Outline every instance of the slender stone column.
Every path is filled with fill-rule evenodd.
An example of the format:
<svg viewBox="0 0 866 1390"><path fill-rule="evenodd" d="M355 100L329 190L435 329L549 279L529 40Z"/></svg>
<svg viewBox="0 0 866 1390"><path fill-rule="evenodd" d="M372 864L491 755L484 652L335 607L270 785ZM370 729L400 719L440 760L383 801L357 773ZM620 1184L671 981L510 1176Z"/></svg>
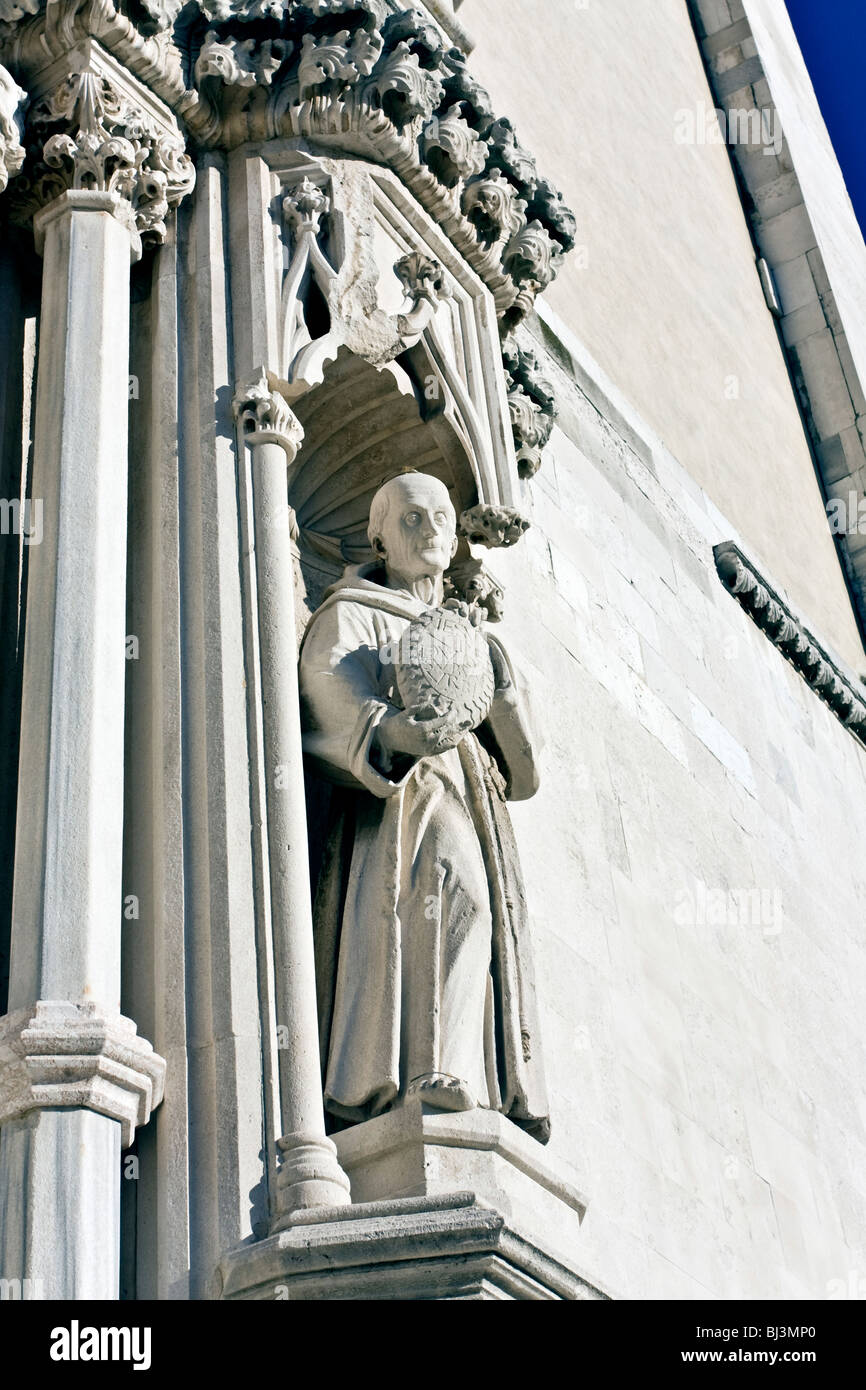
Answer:
<svg viewBox="0 0 866 1390"><path fill-rule="evenodd" d="M33 503L41 515L41 542L29 547L8 1013L0 1025L0 1277L28 1281L30 1297L114 1299L119 1291L120 1153L162 1098L165 1063L119 1012L123 822L130 263L141 255L142 240L163 241L168 213L193 186L195 173L171 114L94 42L88 39L67 59L59 85L35 94L28 115L34 135L43 128L42 171L68 188L33 217L36 245L44 259L32 476Z"/></svg>
<svg viewBox="0 0 866 1390"><path fill-rule="evenodd" d="M35 234L44 262L32 491L42 509L42 541L30 547L22 702L9 1007L0 1031L0 1277L29 1279L38 1296L61 1299L118 1297L120 1150L162 1095L164 1064L119 1014L123 822L128 364L130 260L141 252L130 203L116 191L67 190L35 218Z"/></svg>
<svg viewBox="0 0 866 1390"><path fill-rule="evenodd" d="M294 459L303 437L302 427L281 396L272 390L264 370L257 379L237 392L233 407L251 452L258 623L260 654L271 911L278 1024L280 1028L280 1090L284 1136L278 1141L282 1155L273 1225L278 1231L295 1210L316 1206L334 1206L349 1203L349 1182L337 1162L335 1146L325 1135L319 1049L298 679L292 544L292 518L288 502L287 467Z"/></svg>

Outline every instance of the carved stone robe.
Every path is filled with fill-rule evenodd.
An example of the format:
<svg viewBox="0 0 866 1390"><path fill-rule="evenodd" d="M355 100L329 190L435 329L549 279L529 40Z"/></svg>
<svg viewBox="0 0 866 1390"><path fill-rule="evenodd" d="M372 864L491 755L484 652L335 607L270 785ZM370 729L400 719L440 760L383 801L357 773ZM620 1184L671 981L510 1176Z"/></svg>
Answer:
<svg viewBox="0 0 866 1390"><path fill-rule="evenodd" d="M392 775L384 771L374 733L390 705L399 705L393 665L385 657L425 606L409 593L385 588L383 573L374 564L353 568L330 590L309 623L300 652L300 680L305 722L305 750L318 771L338 786L315 905L317 976L326 1108L343 1120L360 1121L381 1113L404 1098L412 1079L439 1072L464 1080L482 1107L500 1110L544 1143L549 1135L525 897L506 800L534 795L538 783L514 672L499 641L487 634L499 657L496 696L487 721L452 750L412 761Z"/></svg>

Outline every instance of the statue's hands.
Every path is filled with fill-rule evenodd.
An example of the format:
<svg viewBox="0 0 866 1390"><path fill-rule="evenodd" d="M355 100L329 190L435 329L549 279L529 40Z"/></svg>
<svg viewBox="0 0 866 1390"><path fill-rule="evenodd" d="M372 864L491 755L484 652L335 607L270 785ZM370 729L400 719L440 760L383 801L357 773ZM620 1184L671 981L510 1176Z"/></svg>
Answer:
<svg viewBox="0 0 866 1390"><path fill-rule="evenodd" d="M484 611L479 605L470 603L456 598L450 598L441 605L446 609L457 613L475 627L481 627L486 616Z"/></svg>
<svg viewBox="0 0 866 1390"><path fill-rule="evenodd" d="M416 718L410 711L396 709L383 717L377 728L377 737L380 748L390 762L399 757L417 758L434 755L456 746L463 737L464 730L459 729L451 716L447 715L425 719Z"/></svg>

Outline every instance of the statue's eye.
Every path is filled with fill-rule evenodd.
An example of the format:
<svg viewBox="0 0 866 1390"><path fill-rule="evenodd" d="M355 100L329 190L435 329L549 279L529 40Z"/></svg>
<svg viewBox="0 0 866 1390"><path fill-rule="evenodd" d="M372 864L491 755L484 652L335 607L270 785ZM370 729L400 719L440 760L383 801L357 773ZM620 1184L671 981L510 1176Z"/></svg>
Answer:
<svg viewBox="0 0 866 1390"><path fill-rule="evenodd" d="M447 520L446 514L443 512L438 512L436 515L436 519L437 523L444 526Z"/></svg>
<svg viewBox="0 0 866 1390"><path fill-rule="evenodd" d="M417 526L420 522L420 514L414 511L406 514L405 519L406 524L410 526Z"/></svg>

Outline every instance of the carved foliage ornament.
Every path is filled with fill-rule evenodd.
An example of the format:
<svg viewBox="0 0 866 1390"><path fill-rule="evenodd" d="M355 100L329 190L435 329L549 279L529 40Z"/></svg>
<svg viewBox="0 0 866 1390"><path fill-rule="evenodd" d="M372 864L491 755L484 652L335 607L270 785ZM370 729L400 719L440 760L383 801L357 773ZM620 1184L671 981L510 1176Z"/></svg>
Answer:
<svg viewBox="0 0 866 1390"><path fill-rule="evenodd" d="M479 504L462 512L459 519L459 529L471 543L484 545L489 548L508 547L517 543L529 528L530 522L510 507L487 504Z"/></svg>
<svg viewBox="0 0 866 1390"><path fill-rule="evenodd" d="M117 0L99 0L98 13L76 2L62 8L68 27L90 26L107 44L112 22L160 36L147 41L168 85L163 92L200 144L230 148L241 141L278 137L313 139L392 166L493 293L504 336L511 331L554 277L575 240L576 220L550 181L540 175L533 155L523 147L511 122L495 113L488 93L470 74L463 52L448 47L441 30L418 8L389 13L383 0L194 0L139 0L119 8ZM72 167L74 180L125 191L141 231L155 241L164 235L165 213L192 185L192 169L178 140L154 135L112 108L104 90L97 91L77 129L59 132L38 172L44 178ZM555 414L551 394L535 369L506 362L510 411L522 476L536 472ZM0 0L3 17L14 21L39 10L38 0ZM320 261L317 278L330 283L334 273L308 244L303 255ZM44 24L57 26L60 6L50 6ZM187 89L168 90L182 71Z"/></svg>
<svg viewBox="0 0 866 1390"><path fill-rule="evenodd" d="M416 343L435 316L439 303L451 293L442 264L425 254L416 251L403 256L392 268L404 288L407 304L403 312L390 316L364 302L353 308L338 299L341 267L333 266L326 253L331 198L320 183L304 175L282 199L283 214L291 234L292 252L281 295L281 348L278 366L284 380L292 386L320 381L325 364L333 360L344 343L353 350L363 342L367 351L373 350L384 363ZM328 329L314 338L308 318L306 294L313 284L332 311Z"/></svg>
<svg viewBox="0 0 866 1390"><path fill-rule="evenodd" d="M440 29L416 8L386 16L383 0L293 0L279 6L198 2L197 12L189 5L177 23L183 31L202 108L184 111L192 129L204 131L206 142L223 146L252 138L305 137L339 143L394 167L491 287L506 331L527 314L536 296L556 275L564 253L574 245L575 219L549 181L540 176L533 156L521 145L511 122L495 116L488 93L469 75L464 54L447 46Z"/></svg>
<svg viewBox="0 0 866 1390"><path fill-rule="evenodd" d="M130 202L136 227L143 240L158 243L166 238L166 215L194 186L196 172L179 135L162 129L138 107L116 90L107 78L89 69L68 77L52 94L38 102L31 111L30 127L35 136L43 139L41 168L37 162L31 181L39 198L39 184L43 199L67 188L116 192ZM47 135L52 125L66 128Z"/></svg>
<svg viewBox="0 0 866 1390"><path fill-rule="evenodd" d="M502 588L485 567L481 560L471 557L454 562L445 575L445 590L448 603L456 603L459 609L473 624L482 621L500 622L504 614L504 593Z"/></svg>
<svg viewBox="0 0 866 1390"><path fill-rule="evenodd" d="M450 107L442 117L434 116L424 127L420 141L421 154L427 164L445 186L451 188L483 170L486 160L486 148L483 140L461 115L460 104Z"/></svg>
<svg viewBox="0 0 866 1390"><path fill-rule="evenodd" d="M175 106L196 138L215 147L252 138L305 135L333 137L352 127L408 180L437 221L447 209L455 222L456 245L467 253L466 232L478 243L473 263L490 285L508 329L529 310L535 295L556 275L563 254L574 245L575 219L549 181L539 176L534 157L521 144L511 122L495 115L489 95L469 73L463 52L446 46L441 30L416 8L388 14L384 0L132 0L100 0L95 6L74 1L49 5L42 21L51 52L61 36L67 47L89 32L112 48L122 30L121 61L148 43L147 60L166 80L158 89ZM42 11L40 0L0 0L0 18L10 26ZM248 107L248 88L269 94L266 103ZM389 148L383 118L392 126L394 139ZM187 91L181 91L180 72L186 72ZM317 106L314 112L302 110L307 101Z"/></svg>
<svg viewBox="0 0 866 1390"><path fill-rule="evenodd" d="M533 353L520 349L509 339L503 347L503 362L505 367L509 408L520 476L532 477L541 465L542 452L550 437L556 417L556 406L552 385L542 376L540 365Z"/></svg>
<svg viewBox="0 0 866 1390"><path fill-rule="evenodd" d="M0 66L0 193L5 188L10 178L19 172L24 161L25 151L21 142L22 120L21 112L27 95L14 81L6 69Z"/></svg>
<svg viewBox="0 0 866 1390"><path fill-rule="evenodd" d="M250 39L221 38L216 30L208 30L195 65L195 80L199 86L204 86L209 78L231 87L244 88L259 85L270 85L275 74L292 51L292 44L281 39L267 40L258 45Z"/></svg>
<svg viewBox="0 0 866 1390"><path fill-rule="evenodd" d="M281 444L292 460L303 442L304 434L303 427L283 397L271 387L266 373L262 372L251 381L238 389L233 400L233 412L245 437L255 443L255 436L269 436Z"/></svg>

